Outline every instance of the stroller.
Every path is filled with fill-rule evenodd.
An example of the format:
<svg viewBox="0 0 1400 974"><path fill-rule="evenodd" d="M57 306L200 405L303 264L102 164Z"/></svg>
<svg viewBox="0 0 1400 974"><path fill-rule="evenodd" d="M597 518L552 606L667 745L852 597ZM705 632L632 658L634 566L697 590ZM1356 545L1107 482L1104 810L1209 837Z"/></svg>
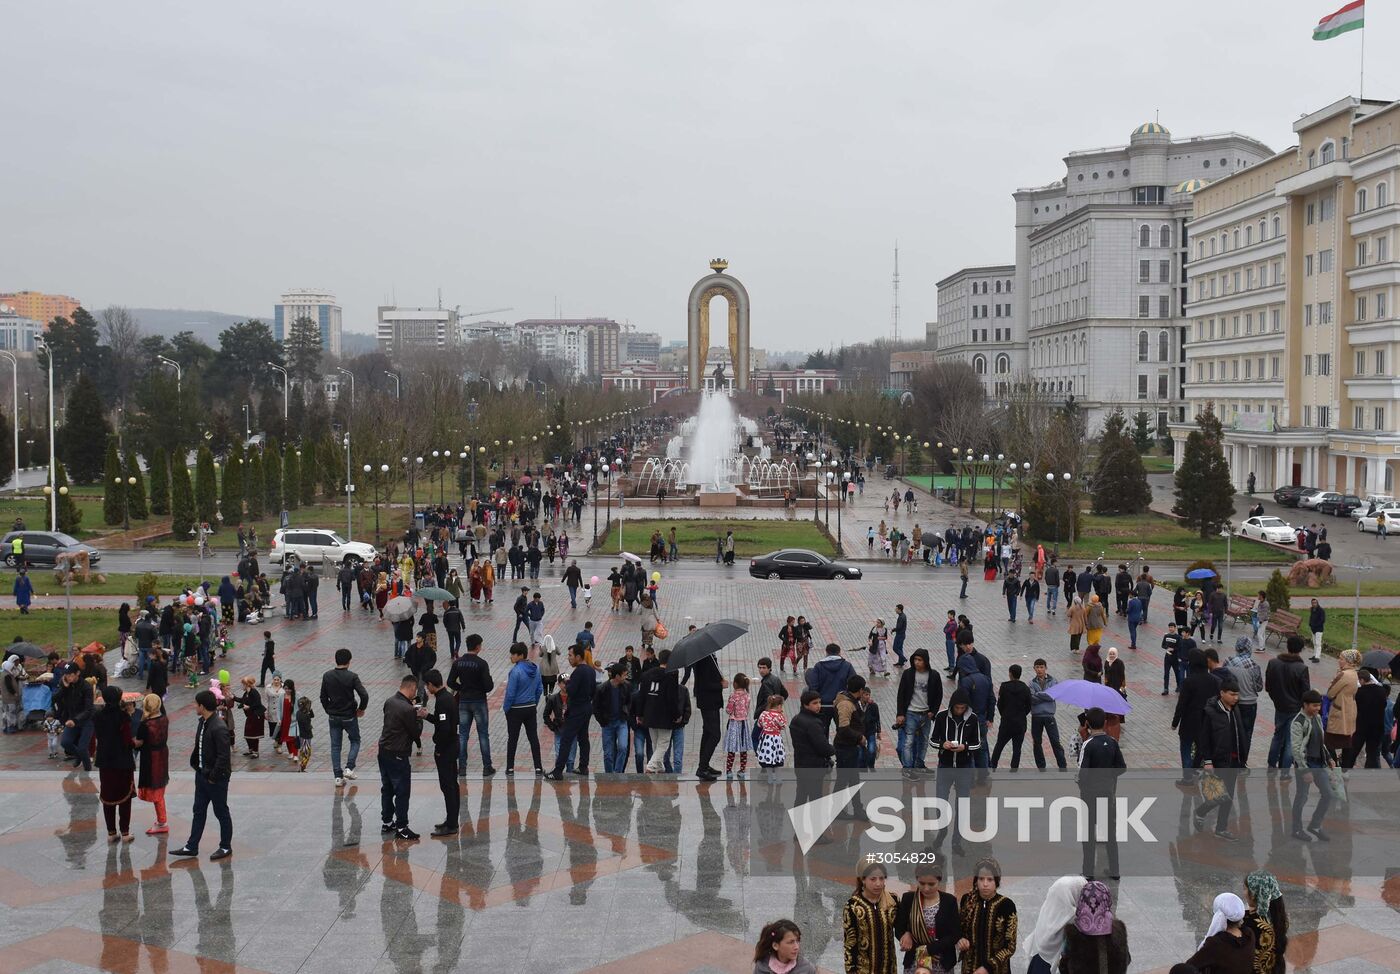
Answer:
<svg viewBox="0 0 1400 974"><path fill-rule="evenodd" d="M20 729L26 729L37 726L42 726L52 705L52 690L49 684L40 682L26 684L22 692Z"/></svg>

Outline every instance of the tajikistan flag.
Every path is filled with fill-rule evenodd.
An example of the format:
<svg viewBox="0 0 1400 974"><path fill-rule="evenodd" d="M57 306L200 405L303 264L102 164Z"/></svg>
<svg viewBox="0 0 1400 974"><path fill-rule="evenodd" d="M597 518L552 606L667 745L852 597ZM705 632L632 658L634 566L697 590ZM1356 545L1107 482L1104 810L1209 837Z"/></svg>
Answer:
<svg viewBox="0 0 1400 974"><path fill-rule="evenodd" d="M1352 30L1364 27L1364 0L1355 0L1334 13L1323 18L1314 29L1313 40L1326 40Z"/></svg>

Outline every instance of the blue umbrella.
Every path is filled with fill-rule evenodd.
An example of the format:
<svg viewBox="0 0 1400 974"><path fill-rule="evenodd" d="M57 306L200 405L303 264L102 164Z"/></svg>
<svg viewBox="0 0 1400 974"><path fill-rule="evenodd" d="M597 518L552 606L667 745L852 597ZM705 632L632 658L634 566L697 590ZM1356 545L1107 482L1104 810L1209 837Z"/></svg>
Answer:
<svg viewBox="0 0 1400 974"><path fill-rule="evenodd" d="M1216 577L1217 573L1213 569L1205 568L1197 568L1187 573L1186 578L1190 580L1201 580Z"/></svg>
<svg viewBox="0 0 1400 974"><path fill-rule="evenodd" d="M1048 695L1057 700L1085 708L1098 707L1109 713L1124 715L1131 711L1131 707L1118 691L1104 685L1084 680L1066 680L1058 682L1047 691Z"/></svg>

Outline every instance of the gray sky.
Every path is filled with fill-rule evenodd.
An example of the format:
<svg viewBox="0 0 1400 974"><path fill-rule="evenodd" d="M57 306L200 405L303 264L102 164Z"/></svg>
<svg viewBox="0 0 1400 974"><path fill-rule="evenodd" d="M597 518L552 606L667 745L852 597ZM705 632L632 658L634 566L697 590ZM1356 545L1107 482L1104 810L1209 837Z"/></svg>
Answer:
<svg viewBox="0 0 1400 974"><path fill-rule="evenodd" d="M9 138L0 154L0 288L68 292L95 308L111 303L269 315L281 290L325 286L340 297L346 330L370 331L378 302L461 304L464 312L511 305L510 319L564 315L606 315L683 339L686 293L713 256L726 256L753 298L753 344L773 348L810 347L889 334L893 243L899 239L904 335L919 334L936 312L934 281L963 265L1013 260L1012 189L1059 178L1065 151L1126 142L1130 129L1156 112L1176 136L1236 129L1279 149L1292 144L1292 119L1356 90L1360 33L1313 43L1310 27L1343 0L1172 3L830 2L823 0L364 3L360 0L243 5L72 2L6 4L1 112ZM1400 39L1400 11L1371 0L1367 95L1400 97L1400 62L1382 55Z"/></svg>

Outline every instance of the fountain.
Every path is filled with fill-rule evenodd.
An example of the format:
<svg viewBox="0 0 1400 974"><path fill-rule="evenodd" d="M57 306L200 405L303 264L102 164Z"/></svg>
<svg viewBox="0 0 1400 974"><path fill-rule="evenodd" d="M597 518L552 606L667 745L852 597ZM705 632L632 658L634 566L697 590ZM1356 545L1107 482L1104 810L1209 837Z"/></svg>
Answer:
<svg viewBox="0 0 1400 974"><path fill-rule="evenodd" d="M689 468L687 482L697 485L699 506L737 506L737 492L735 485L739 454L738 445L738 418L728 395L711 393L704 396L697 414L688 433Z"/></svg>

